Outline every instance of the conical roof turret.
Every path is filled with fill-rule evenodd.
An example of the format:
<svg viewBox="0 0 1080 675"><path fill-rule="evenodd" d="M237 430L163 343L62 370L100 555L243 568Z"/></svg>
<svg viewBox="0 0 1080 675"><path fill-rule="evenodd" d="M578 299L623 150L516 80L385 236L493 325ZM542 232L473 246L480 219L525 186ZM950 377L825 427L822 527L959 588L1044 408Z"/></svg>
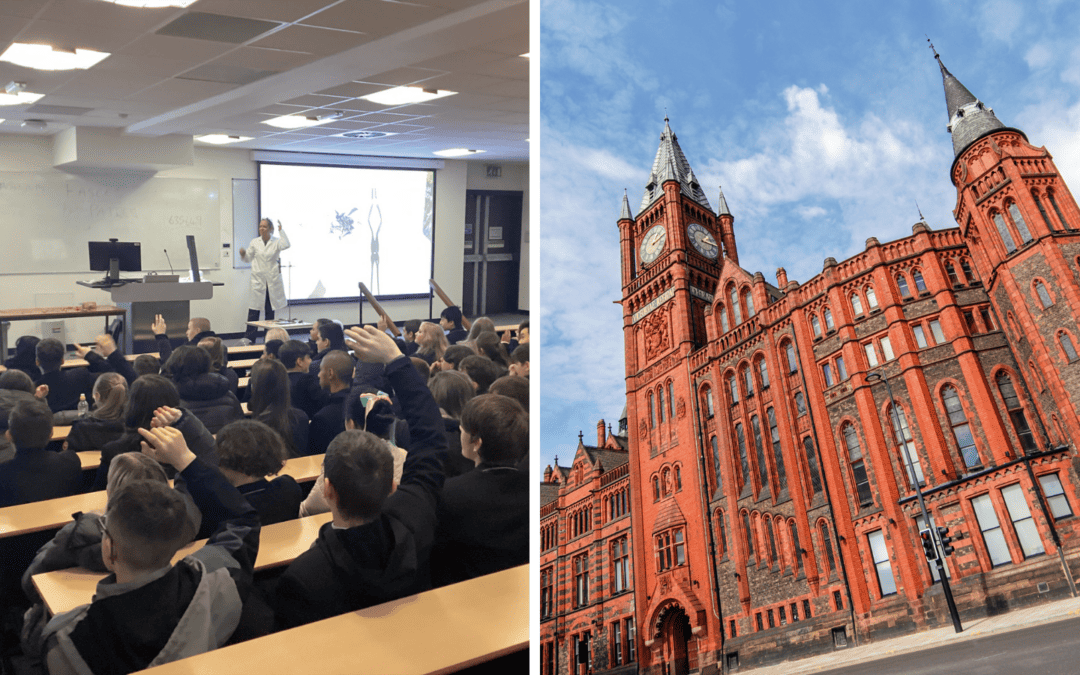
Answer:
<svg viewBox="0 0 1080 675"><path fill-rule="evenodd" d="M663 182L674 180L679 183L681 192L693 201L711 210L709 203L679 145L676 137L670 126L668 118L665 117L665 127L660 138L660 144L652 167L639 210L639 213L645 210L663 195Z"/></svg>
<svg viewBox="0 0 1080 675"><path fill-rule="evenodd" d="M619 220L632 220L634 217L630 210L630 207L627 194L624 189L624 195L622 201L621 211L620 213Z"/></svg>
<svg viewBox="0 0 1080 675"><path fill-rule="evenodd" d="M939 64L942 76L949 119L948 129L951 133L954 150L954 156L958 156L978 139L993 131L1007 128L996 117L992 109L987 107L970 92L944 65L935 49L934 55Z"/></svg>
<svg viewBox="0 0 1080 675"><path fill-rule="evenodd" d="M718 203L717 216L727 215L731 215L730 211L727 204L726 199L724 195L722 190L722 186L718 187L719 194Z"/></svg>

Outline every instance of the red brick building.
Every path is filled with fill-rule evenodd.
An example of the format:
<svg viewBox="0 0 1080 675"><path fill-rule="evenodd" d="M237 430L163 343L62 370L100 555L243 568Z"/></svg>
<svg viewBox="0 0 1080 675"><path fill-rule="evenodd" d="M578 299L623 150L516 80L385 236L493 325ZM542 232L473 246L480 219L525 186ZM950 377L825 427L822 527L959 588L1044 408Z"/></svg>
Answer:
<svg viewBox="0 0 1080 675"><path fill-rule="evenodd" d="M1066 568L1078 566L1080 538L1076 528L1080 382L1080 211L1046 149L1032 146L1022 131L1007 127L941 65L955 155L950 175L957 190L956 228L935 231L921 221L905 239L882 244L871 236L864 251L842 263L827 257L822 273L801 285L777 269L775 285L739 267L733 217L721 192L715 213L667 124L637 215L624 197L620 220L625 345L633 598L541 621L542 639L559 655L558 672L585 673L568 655L573 637L590 630L594 672L610 669L597 655L611 652L610 610L635 616L637 668L644 673L707 672L770 662L950 623L940 583L924 556L915 483L921 485L933 525L949 527L956 551L944 561L962 617L975 617L1070 592ZM592 527L606 526L599 487L574 478L589 473L589 450L582 445L570 470L556 469L543 487L559 494L543 507L554 550L541 561L553 573L556 608L564 607L574 581L568 509L591 508ZM590 537L592 574L605 574L601 537Z"/></svg>

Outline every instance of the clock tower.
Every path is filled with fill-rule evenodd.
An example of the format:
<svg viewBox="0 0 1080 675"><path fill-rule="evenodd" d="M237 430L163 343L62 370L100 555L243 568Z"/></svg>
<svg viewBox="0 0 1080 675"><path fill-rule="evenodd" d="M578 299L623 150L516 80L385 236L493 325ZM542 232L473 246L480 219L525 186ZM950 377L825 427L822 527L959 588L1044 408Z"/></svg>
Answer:
<svg viewBox="0 0 1080 675"><path fill-rule="evenodd" d="M709 549L710 534L701 499L708 479L702 473L702 451L694 420L700 414L689 376L688 357L707 343L706 322L723 266L736 255L731 216L721 193L719 214L713 211L666 118L660 143L637 215L632 214L628 198L624 195L618 226L620 231L631 483L641 492L633 501L634 577L635 608L638 617L642 673L659 669L659 664L674 664L674 673L688 672L690 655L700 658L719 649L721 628L712 588Z"/></svg>

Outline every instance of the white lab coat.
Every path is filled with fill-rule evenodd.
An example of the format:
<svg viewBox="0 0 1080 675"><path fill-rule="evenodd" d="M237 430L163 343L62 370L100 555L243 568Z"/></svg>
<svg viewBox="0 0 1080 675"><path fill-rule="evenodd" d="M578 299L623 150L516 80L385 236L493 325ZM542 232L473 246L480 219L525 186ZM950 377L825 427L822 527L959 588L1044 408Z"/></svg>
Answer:
<svg viewBox="0 0 1080 675"><path fill-rule="evenodd" d="M246 262L251 262L251 286L249 296L249 308L261 311L264 307L264 300L268 290L271 306L275 312L288 306L278 262L280 252L289 248L291 244L283 230L279 230L279 236L264 243L261 237L254 238L241 258Z"/></svg>

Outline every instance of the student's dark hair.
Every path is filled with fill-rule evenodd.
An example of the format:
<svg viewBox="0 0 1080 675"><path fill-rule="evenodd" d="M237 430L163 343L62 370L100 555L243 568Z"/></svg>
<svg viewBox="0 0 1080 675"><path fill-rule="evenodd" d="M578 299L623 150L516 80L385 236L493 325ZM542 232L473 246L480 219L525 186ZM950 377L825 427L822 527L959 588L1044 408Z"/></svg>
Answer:
<svg viewBox="0 0 1080 675"><path fill-rule="evenodd" d="M155 410L160 406L179 407L180 401L178 390L173 382L161 375L149 374L138 377L131 385L128 395L128 400L124 416L125 427L130 431L139 428L149 428Z"/></svg>
<svg viewBox="0 0 1080 675"><path fill-rule="evenodd" d="M372 519L378 516L386 499L391 492L394 472L392 454L383 440L368 432L356 430L347 430L334 438L328 446L324 459L324 473L327 480L331 482L337 494L338 509L346 518Z"/></svg>
<svg viewBox="0 0 1080 675"><path fill-rule="evenodd" d="M478 385L477 394L486 394L490 386L501 374L500 370L497 365L485 356L474 355L465 358L460 362L458 370L466 373L470 378L474 382Z"/></svg>
<svg viewBox="0 0 1080 675"><path fill-rule="evenodd" d="M454 371L441 371L434 374L428 383L429 389L440 408L453 419L459 419L465 406L476 394L469 377L464 372Z"/></svg>
<svg viewBox="0 0 1080 675"><path fill-rule="evenodd" d="M45 447L51 440L53 428L53 415L48 405L43 401L35 399L18 401L12 409L8 418L8 430L16 447L37 449Z"/></svg>
<svg viewBox="0 0 1080 675"><path fill-rule="evenodd" d="M272 356L275 358L279 358L280 349L284 343L282 340L272 339L264 343L264 353Z"/></svg>
<svg viewBox="0 0 1080 675"><path fill-rule="evenodd" d="M462 313L459 307L455 306L449 306L441 311L440 318L449 321L454 324L455 329L462 329Z"/></svg>
<svg viewBox="0 0 1080 675"><path fill-rule="evenodd" d="M456 370L462 359L466 357L476 355L476 351L467 345L461 344L456 344L447 348L443 355L442 360L452 364Z"/></svg>
<svg viewBox="0 0 1080 675"><path fill-rule="evenodd" d="M334 322L320 325L318 329L321 338L330 342L329 348L336 350L344 350L345 348L343 328L338 324Z"/></svg>
<svg viewBox="0 0 1080 675"><path fill-rule="evenodd" d="M498 365L505 369L509 367L509 358L500 340L499 336L495 333L484 332L479 335L476 340L476 345L478 349L478 353L486 356Z"/></svg>
<svg viewBox="0 0 1080 675"><path fill-rule="evenodd" d="M209 319L202 317L191 318L189 323L196 330L196 334L211 331L211 325Z"/></svg>
<svg viewBox="0 0 1080 675"><path fill-rule="evenodd" d="M426 383L430 376L430 365L422 359L417 357L409 357L415 369L423 381Z"/></svg>
<svg viewBox="0 0 1080 675"><path fill-rule="evenodd" d="M194 536L194 525L189 518L183 497L166 483L150 480L135 480L127 483L110 496L107 512L107 529L115 553L125 564L138 571L148 571L169 565L175 552Z"/></svg>
<svg viewBox="0 0 1080 675"><path fill-rule="evenodd" d="M161 464L139 451L133 451L119 454L110 461L108 469L106 491L110 498L124 485L133 480L153 480L164 484L168 484L168 478Z"/></svg>
<svg viewBox="0 0 1080 675"><path fill-rule="evenodd" d="M161 362L159 358L150 354L142 354L137 356L134 362L133 367L138 376L149 374L159 374L161 369Z"/></svg>
<svg viewBox="0 0 1080 675"><path fill-rule="evenodd" d="M373 394L357 393L350 396L347 401L345 411L346 419L351 419L358 429L365 430L381 438L388 438L390 430L397 419L393 411L393 407L390 401L383 399L376 400L369 415L366 411L367 398Z"/></svg>
<svg viewBox="0 0 1080 675"><path fill-rule="evenodd" d="M63 343L56 339L52 338L47 338L39 342L36 347L36 358L43 372L49 372L54 371L60 368L63 362L66 349Z"/></svg>
<svg viewBox="0 0 1080 675"><path fill-rule="evenodd" d="M114 372L109 372L98 375L93 388L93 393L97 395L97 402L91 415L97 419L108 420L117 420L123 417L128 397L127 382L123 376Z"/></svg>
<svg viewBox="0 0 1080 675"><path fill-rule="evenodd" d="M41 340L37 336L29 335L18 337L15 343L15 352L10 361L10 367L19 369L36 367L36 348Z"/></svg>
<svg viewBox="0 0 1080 675"><path fill-rule="evenodd" d="M495 328L493 320L487 317L479 317L473 321L467 338L468 341L475 341L481 333L488 332L495 333Z"/></svg>
<svg viewBox="0 0 1080 675"><path fill-rule="evenodd" d="M323 357L321 365L324 365L333 371L338 380L350 386L352 380L354 367L354 362L352 358L347 352L339 350L335 350L328 353Z"/></svg>
<svg viewBox="0 0 1080 675"><path fill-rule="evenodd" d="M219 337L214 336L204 338L200 340L197 346L205 350L210 354L211 360L211 370L217 372L226 366L228 362L228 353L222 341Z"/></svg>
<svg viewBox="0 0 1080 675"><path fill-rule="evenodd" d="M519 402L527 412L529 408L529 380L523 377L512 375L506 375L497 379L491 386L488 391L491 394L497 394L506 396L514 399Z"/></svg>
<svg viewBox="0 0 1080 675"><path fill-rule="evenodd" d="M282 344L278 352L278 358L287 369L295 368L300 357L311 356L311 352L308 344L300 341L292 339Z"/></svg>
<svg viewBox="0 0 1080 675"><path fill-rule="evenodd" d="M335 323L334 320L327 318L318 318L315 323L316 327L320 327L327 324Z"/></svg>
<svg viewBox="0 0 1080 675"><path fill-rule="evenodd" d="M529 329L529 321L530 320L526 319L519 324L518 329L518 333L520 334L522 330L526 330Z"/></svg>
<svg viewBox="0 0 1080 675"><path fill-rule="evenodd" d="M0 389L22 391L33 394L35 390L32 378L23 371L13 369L0 374Z"/></svg>
<svg viewBox="0 0 1080 675"><path fill-rule="evenodd" d="M517 401L509 397L496 394L486 394L474 398L466 406L460 421L461 428L473 437L477 437L482 440L478 453L483 462L498 464L515 464L528 450L528 413Z"/></svg>
<svg viewBox="0 0 1080 675"><path fill-rule="evenodd" d="M422 321L416 319L404 321L403 328L404 332L414 333L418 332Z"/></svg>
<svg viewBox="0 0 1080 675"><path fill-rule="evenodd" d="M529 363L529 343L523 343L518 345L510 356L510 361L513 363L522 364Z"/></svg>
<svg viewBox="0 0 1080 675"><path fill-rule="evenodd" d="M285 366L277 360L260 359L252 368L249 384L251 395L249 407L253 419L265 424L279 435L282 442L290 453L296 453L299 449L295 448L289 414L291 403L291 394L289 378Z"/></svg>
<svg viewBox="0 0 1080 675"><path fill-rule="evenodd" d="M194 378L210 372L212 363L210 353L206 350L199 347L187 345L182 345L175 349L162 368L162 374L175 382Z"/></svg>
<svg viewBox="0 0 1080 675"><path fill-rule="evenodd" d="M279 473L284 466L286 455L286 449L280 433L263 422L252 420L238 420L223 427L216 436L216 445L220 467L232 470L247 476L259 478Z"/></svg>

